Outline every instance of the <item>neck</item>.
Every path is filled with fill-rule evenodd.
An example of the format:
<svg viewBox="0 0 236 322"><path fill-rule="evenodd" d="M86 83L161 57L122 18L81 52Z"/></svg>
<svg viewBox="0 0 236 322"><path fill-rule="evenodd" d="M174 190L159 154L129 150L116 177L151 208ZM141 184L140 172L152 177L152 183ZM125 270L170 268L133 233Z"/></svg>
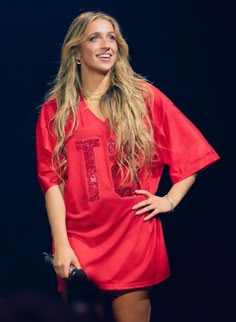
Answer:
<svg viewBox="0 0 236 322"><path fill-rule="evenodd" d="M109 86L110 80L110 73L105 74L107 75L97 74L93 73L93 75L89 74L90 75L81 75L82 83L82 92L88 96L101 97L107 90Z"/></svg>

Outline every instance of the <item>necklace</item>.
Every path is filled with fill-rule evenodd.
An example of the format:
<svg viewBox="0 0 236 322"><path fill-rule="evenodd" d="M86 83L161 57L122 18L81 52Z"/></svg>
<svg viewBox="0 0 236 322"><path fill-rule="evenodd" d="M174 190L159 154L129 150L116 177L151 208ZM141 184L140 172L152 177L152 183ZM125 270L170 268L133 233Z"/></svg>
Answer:
<svg viewBox="0 0 236 322"><path fill-rule="evenodd" d="M90 93L82 91L81 91L83 96L85 100L90 101L99 101L104 94L100 95L99 95L95 93Z"/></svg>

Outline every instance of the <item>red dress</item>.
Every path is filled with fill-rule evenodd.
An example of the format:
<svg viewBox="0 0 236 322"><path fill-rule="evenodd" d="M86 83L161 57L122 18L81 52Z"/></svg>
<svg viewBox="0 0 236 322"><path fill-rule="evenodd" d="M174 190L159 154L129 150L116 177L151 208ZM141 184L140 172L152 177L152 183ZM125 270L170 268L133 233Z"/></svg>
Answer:
<svg viewBox="0 0 236 322"><path fill-rule="evenodd" d="M155 87L149 84L154 94L153 113L153 122L155 137L158 144L158 159L153 166L151 174L140 172L140 182L122 186L118 179L117 172L118 168L114 156L115 141L109 130L107 121L102 121L93 114L82 98L78 108L79 127L66 144L68 159L68 177L65 183L66 226L70 243L87 275L96 282L99 288L106 290L132 289L154 285L165 279L170 275L170 271L160 218L156 218L146 222L143 221L143 216L136 216L131 207L146 197L135 195L135 189L147 190L153 194L157 192L164 166L168 165L171 181L175 183L205 168L220 158L198 130L174 105L166 96ZM36 131L36 140L39 183L44 194L51 186L61 183L52 168L51 158L55 143L49 123L56 110L56 101L49 101L44 104L38 119ZM59 279L58 291L63 290L63 281Z"/></svg>

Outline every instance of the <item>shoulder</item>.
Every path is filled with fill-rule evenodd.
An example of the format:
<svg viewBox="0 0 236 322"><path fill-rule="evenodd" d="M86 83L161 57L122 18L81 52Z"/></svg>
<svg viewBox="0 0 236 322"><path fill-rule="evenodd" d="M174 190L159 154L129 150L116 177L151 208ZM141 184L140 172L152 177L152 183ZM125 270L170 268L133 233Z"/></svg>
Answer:
<svg viewBox="0 0 236 322"><path fill-rule="evenodd" d="M149 107L151 106L155 108L157 107L161 108L164 104L168 103L172 103L171 101L158 87L154 85L150 82L142 80L140 83L141 85L141 91L142 89L144 99L146 103Z"/></svg>
<svg viewBox="0 0 236 322"><path fill-rule="evenodd" d="M57 108L57 106L56 99L51 99L47 101L46 101L42 104L41 109L40 109L36 125L36 129L39 130L39 129L43 130L45 129L50 130L48 129L52 126L49 124L53 124L51 122L56 112Z"/></svg>
<svg viewBox="0 0 236 322"><path fill-rule="evenodd" d="M39 112L38 120L41 121L45 121L45 123L48 123L54 116L56 112L57 108L57 106L56 99L51 99L47 101L46 101L43 103Z"/></svg>
<svg viewBox="0 0 236 322"><path fill-rule="evenodd" d="M57 104L56 99L51 99L43 103L41 109L40 114L48 115L49 116L54 116L54 115L56 112L57 108Z"/></svg>
<svg viewBox="0 0 236 322"><path fill-rule="evenodd" d="M151 94L153 98L153 102L156 104L163 104L168 102L174 104L171 101L164 92L163 92L156 86L149 82L145 82L144 84L144 88Z"/></svg>
<svg viewBox="0 0 236 322"><path fill-rule="evenodd" d="M142 82L142 87L144 100L147 107L148 113L150 113L151 118L161 120L163 119L166 109L168 105L173 104L169 98L158 88L150 82L146 81Z"/></svg>

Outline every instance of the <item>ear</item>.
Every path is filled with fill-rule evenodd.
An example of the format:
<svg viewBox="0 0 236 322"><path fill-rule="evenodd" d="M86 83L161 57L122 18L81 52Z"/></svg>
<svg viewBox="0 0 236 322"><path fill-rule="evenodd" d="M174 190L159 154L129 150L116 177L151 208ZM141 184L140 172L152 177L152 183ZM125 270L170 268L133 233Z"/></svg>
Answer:
<svg viewBox="0 0 236 322"><path fill-rule="evenodd" d="M81 64L81 56L79 52L79 50L75 55L76 62L77 64Z"/></svg>
<svg viewBox="0 0 236 322"><path fill-rule="evenodd" d="M81 61L80 58L76 57L76 63L79 65L81 65Z"/></svg>

